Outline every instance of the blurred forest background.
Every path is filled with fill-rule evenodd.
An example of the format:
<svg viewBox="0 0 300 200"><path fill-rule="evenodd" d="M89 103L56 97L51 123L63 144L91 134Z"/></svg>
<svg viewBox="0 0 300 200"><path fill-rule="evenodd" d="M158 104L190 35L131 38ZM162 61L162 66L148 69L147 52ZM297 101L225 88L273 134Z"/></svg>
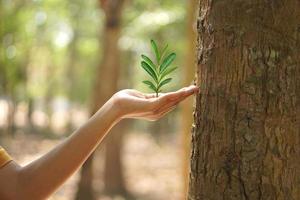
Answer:
<svg viewBox="0 0 300 200"><path fill-rule="evenodd" d="M42 155L86 121L114 92L126 88L133 88L145 92L151 92L140 82L147 77L139 65L142 53L150 54L150 39L155 39L161 47L168 43L171 50L178 54L174 64L179 67L174 76L174 80L167 91L171 91L192 83L194 75L194 48L193 17L197 4L195 0L161 0L157 1L143 0L32 0L1 0L0 13L0 143L20 164L24 165ZM74 175L70 180L51 197L52 200L71 199L183 199L186 191L186 183L192 112L192 100L190 99L173 112L157 122L149 122L132 120L124 121L112 130L111 134L85 164L82 170ZM105 143L110 143L110 148L105 148Z"/></svg>

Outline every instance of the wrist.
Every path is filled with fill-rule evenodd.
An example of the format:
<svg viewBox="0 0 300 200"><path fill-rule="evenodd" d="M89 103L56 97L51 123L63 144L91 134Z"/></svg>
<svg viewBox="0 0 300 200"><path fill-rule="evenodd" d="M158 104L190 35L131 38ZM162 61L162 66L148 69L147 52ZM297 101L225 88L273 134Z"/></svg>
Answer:
<svg viewBox="0 0 300 200"><path fill-rule="evenodd" d="M111 97L107 103L110 104L112 114L115 116L118 121L119 121L124 118L124 117L126 114L126 109L124 107L124 103L122 101L122 97L121 99L118 93L115 94Z"/></svg>
<svg viewBox="0 0 300 200"><path fill-rule="evenodd" d="M118 105L118 103L116 99L112 98L108 101L107 101L106 105L107 109L106 107L108 118L110 118L113 122L114 124L119 122L123 117L122 111Z"/></svg>
<svg viewBox="0 0 300 200"><path fill-rule="evenodd" d="M95 113L94 117L98 122L99 120L103 121L103 120L112 125L116 124L118 122L122 119L121 114L117 107L115 100L114 100L111 98Z"/></svg>
<svg viewBox="0 0 300 200"><path fill-rule="evenodd" d="M113 119L117 122L121 120L123 117L123 113L121 107L118 105L120 105L117 99L113 97L107 102L108 111Z"/></svg>

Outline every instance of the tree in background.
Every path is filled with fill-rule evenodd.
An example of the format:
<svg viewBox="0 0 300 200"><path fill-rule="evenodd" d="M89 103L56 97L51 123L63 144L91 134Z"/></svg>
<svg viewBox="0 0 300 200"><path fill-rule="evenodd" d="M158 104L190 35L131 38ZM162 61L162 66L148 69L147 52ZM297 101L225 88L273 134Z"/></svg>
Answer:
<svg viewBox="0 0 300 200"><path fill-rule="evenodd" d="M296 0L278 1L235 1L230 0L220 1L203 0L199 2L200 9L197 23L198 35L198 60L197 79L200 86L200 92L197 97L197 102L195 114L195 127L192 133L192 148L189 199L193 200L218 199L242 200L253 199L300 199L300 137L299 108L300 86L300 2Z"/></svg>
<svg viewBox="0 0 300 200"><path fill-rule="evenodd" d="M118 45L118 41L120 36L121 24L121 18L124 0L100 0L99 2L105 14L105 22L103 36L103 57L96 74L91 107L91 114L93 114L115 93L118 89L118 83L120 71L120 53ZM122 144L122 138L120 132L119 125L113 128L109 137L106 142L105 173L104 177L105 187L105 191L110 193L118 191L125 192L125 187L122 172L122 168L120 151ZM81 171L81 178L79 182L76 198L79 200L84 199L86 200L95 199L92 184L94 178L92 165L93 163L93 155L91 155L89 159L84 164Z"/></svg>
<svg viewBox="0 0 300 200"><path fill-rule="evenodd" d="M96 94L102 99L102 103L109 99L115 92L119 90L119 83L122 78L121 76L122 72L121 67L126 67L120 64L120 57L121 57L118 43L121 33L122 12L124 6L125 0L101 0L101 6L105 13L107 19L104 32L105 38L104 60L103 58L102 68L99 73L101 77L97 87L101 90ZM122 153L121 152L123 144L123 136L126 131L127 123L123 121L114 127L109 135L106 139L105 144L104 187L104 193L111 195L116 195L118 194L126 197L128 195L123 174L123 166L121 157ZM105 90L105 93L100 92Z"/></svg>

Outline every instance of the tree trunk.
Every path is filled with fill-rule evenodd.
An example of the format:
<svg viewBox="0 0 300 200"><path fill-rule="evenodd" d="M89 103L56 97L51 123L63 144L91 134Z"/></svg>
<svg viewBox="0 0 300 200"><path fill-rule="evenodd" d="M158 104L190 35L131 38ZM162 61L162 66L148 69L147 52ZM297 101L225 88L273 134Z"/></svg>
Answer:
<svg viewBox="0 0 300 200"><path fill-rule="evenodd" d="M190 0L187 7L187 40L186 61L186 65L184 69L184 80L183 82L184 86L191 85L194 78L194 72L196 60L195 57L196 46L196 42L195 21L197 4L198 0ZM182 104L182 111L181 115L182 117L181 121L182 131L181 140L183 152L182 168L183 186L183 196L185 200L188 192L188 182L189 166L190 142L191 138L190 134L193 121L192 112L192 103L193 105L192 99L186 99Z"/></svg>
<svg viewBox="0 0 300 200"><path fill-rule="evenodd" d="M101 70L102 76L102 80L99 86L101 91L105 91L106 95L102 96L103 103L110 97L118 90L118 83L121 79L120 52L118 46L118 41L120 36L121 26L121 17L124 0L102 0L102 8L104 9L107 18L105 34L107 37L105 41L108 48L103 55L106 57L106 63L103 64ZM111 133L109 134L105 143L105 156L104 179L104 193L111 195L119 194L127 197L127 192L123 175L123 169L121 157L122 141L122 136L126 129L126 121L123 121L111 130ZM107 73L103 73L103 69L107 71ZM99 95L102 95L100 91ZM107 86L110 85L110 88ZM106 83L105 85L102 83Z"/></svg>
<svg viewBox="0 0 300 200"><path fill-rule="evenodd" d="M196 110L194 116L195 126L192 132L192 146L189 200L217 200L221 199L236 200L250 200L254 199L273 200L277 199L294 200L300 199L300 134L299 109L300 83L300 4L299 0L273 1L255 0L251 1L229 0L218 1L214 0L201 0L197 24L198 36L198 56L197 81L200 86L200 92L197 97Z"/></svg>
<svg viewBox="0 0 300 200"><path fill-rule="evenodd" d="M17 104L16 99L13 94L13 92L11 92L10 99L9 97L7 102L9 106L7 119L7 126L6 133L9 135L14 136L15 134L16 129L15 122L15 117Z"/></svg>
<svg viewBox="0 0 300 200"><path fill-rule="evenodd" d="M118 90L118 83L120 71L120 54L118 46L118 41L120 36L121 24L121 17L124 0L99 0L100 4L106 16L103 37L103 54L102 61L97 71L95 79L95 85L93 93L92 103L91 110L92 115ZM91 200L95 199L92 187L93 177L92 172L93 158L92 156L88 159L89 165L83 165L81 172L81 178L79 182L79 186L76 197L77 200ZM115 139L114 138L115 144L110 144L106 146L106 151L110 151L110 147L119 152L118 148L121 148L121 137L119 137ZM109 158L106 155L106 162L109 162L109 166L115 165L115 163L111 163ZM120 176L118 181L116 178L116 182L123 183L122 176ZM120 154L115 154L119 157L113 158L120 160ZM116 174L121 174L121 172L113 172ZM91 176L85 177L88 173ZM116 169L121 170L121 166ZM107 186L104 188L108 189ZM107 173L105 169L105 173Z"/></svg>
<svg viewBox="0 0 300 200"><path fill-rule="evenodd" d="M28 133L32 133L35 132L34 129L34 124L32 118L32 117L34 110L34 100L32 96L28 95L27 102L28 100L28 106L27 119L27 123L26 128Z"/></svg>
<svg viewBox="0 0 300 200"><path fill-rule="evenodd" d="M91 155L83 165L81 171L81 175L80 180L78 184L78 189L75 198L77 200L94 200L95 198L95 197L92 185L94 175L93 172L93 166L92 168L93 163L93 159L94 155L92 153Z"/></svg>
<svg viewBox="0 0 300 200"><path fill-rule="evenodd" d="M104 192L109 195L115 195L128 196L125 183L123 172L121 155L122 155L123 138L124 132L127 128L127 121L122 121L113 128L109 136L105 142L106 143L105 160L104 183L105 189L104 187Z"/></svg>

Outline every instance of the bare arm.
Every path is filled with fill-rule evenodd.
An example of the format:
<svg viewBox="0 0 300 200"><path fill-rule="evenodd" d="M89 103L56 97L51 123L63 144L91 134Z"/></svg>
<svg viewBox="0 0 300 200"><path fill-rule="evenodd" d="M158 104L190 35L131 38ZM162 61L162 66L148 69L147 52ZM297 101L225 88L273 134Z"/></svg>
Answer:
<svg viewBox="0 0 300 200"><path fill-rule="evenodd" d="M8 163L7 165L0 169L0 199L23 199L38 200L47 198L73 174L84 162L102 140L111 127L123 118L140 118L150 120L156 120L171 110L181 101L192 94L197 91L197 87L184 88L176 92L164 94L157 98L151 95L146 95L134 90L124 90L117 93L99 109L99 111L82 126L48 153L24 167L20 167L17 163L13 162Z"/></svg>

